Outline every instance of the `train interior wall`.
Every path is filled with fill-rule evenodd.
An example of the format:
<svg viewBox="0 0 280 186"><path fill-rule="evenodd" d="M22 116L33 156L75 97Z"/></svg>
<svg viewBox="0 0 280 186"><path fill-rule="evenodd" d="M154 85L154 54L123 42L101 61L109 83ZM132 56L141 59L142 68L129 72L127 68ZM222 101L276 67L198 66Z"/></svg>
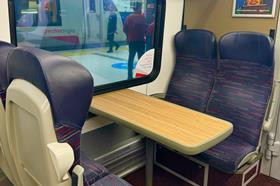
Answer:
<svg viewBox="0 0 280 186"><path fill-rule="evenodd" d="M186 0L185 7L185 24L190 28L197 28L209 30L215 33L218 39L219 38L226 33L234 31L251 31L260 32L265 34L269 34L270 29L276 29L277 23L277 17L279 9L279 1L277 4L275 16L274 18L252 18L236 17L232 17L232 13L233 1L215 0L216 1L210 0L202 0L204 1L196 0Z"/></svg>
<svg viewBox="0 0 280 186"><path fill-rule="evenodd" d="M10 35L9 20L8 5L8 1L0 1L0 5L1 9L0 14L1 19L0 20L1 30L0 35L0 39L4 41L10 42Z"/></svg>

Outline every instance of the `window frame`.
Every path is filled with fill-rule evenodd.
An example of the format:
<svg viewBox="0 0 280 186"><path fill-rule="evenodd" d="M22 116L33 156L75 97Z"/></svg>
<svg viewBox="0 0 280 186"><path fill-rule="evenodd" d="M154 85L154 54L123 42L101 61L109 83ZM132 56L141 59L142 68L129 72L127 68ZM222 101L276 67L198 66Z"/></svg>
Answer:
<svg viewBox="0 0 280 186"><path fill-rule="evenodd" d="M124 89L145 84L149 83L155 80L158 76L160 72L161 67L162 55L163 44L164 28L165 22L166 4L166 0L156 0L156 12L155 21L154 42L154 46L155 52L153 68L152 72L148 75L144 77L127 80L106 84L104 85L94 86L94 90L93 95L97 95L102 94L108 92ZM14 0L8 0L9 7L10 27L11 43L17 46L16 22L15 11L15 7Z"/></svg>

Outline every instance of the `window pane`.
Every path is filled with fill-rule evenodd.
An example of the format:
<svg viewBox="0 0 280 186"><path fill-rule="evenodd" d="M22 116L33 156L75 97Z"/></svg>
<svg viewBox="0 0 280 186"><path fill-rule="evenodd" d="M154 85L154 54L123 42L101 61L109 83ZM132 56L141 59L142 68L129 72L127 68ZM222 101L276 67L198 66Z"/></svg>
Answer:
<svg viewBox="0 0 280 186"><path fill-rule="evenodd" d="M95 0L90 0L89 3L90 11L92 12L96 12L96 9Z"/></svg>
<svg viewBox="0 0 280 186"><path fill-rule="evenodd" d="M84 0L80 1L74 0L15 0L17 43L20 46L31 46L53 51L57 53L71 58L86 67L91 73L97 86L136 78L135 69L139 59L148 50L153 48L154 36L156 4L156 0Z"/></svg>

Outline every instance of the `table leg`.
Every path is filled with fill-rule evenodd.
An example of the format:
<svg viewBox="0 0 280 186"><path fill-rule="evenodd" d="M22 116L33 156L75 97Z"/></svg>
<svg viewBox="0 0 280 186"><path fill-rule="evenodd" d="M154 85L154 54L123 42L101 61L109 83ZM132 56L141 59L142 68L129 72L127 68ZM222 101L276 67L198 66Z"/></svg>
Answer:
<svg viewBox="0 0 280 186"><path fill-rule="evenodd" d="M146 138L146 186L152 186L153 184L153 173L154 157L154 141L150 139Z"/></svg>

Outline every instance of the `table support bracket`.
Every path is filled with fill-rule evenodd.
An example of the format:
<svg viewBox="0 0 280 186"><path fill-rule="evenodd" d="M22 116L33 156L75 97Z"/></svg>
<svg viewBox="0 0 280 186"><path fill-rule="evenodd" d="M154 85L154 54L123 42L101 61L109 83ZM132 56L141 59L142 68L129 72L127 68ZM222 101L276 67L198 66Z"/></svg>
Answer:
<svg viewBox="0 0 280 186"><path fill-rule="evenodd" d="M146 186L152 186L153 184L153 173L154 157L154 148L155 142L152 140L148 138L146 138Z"/></svg>

